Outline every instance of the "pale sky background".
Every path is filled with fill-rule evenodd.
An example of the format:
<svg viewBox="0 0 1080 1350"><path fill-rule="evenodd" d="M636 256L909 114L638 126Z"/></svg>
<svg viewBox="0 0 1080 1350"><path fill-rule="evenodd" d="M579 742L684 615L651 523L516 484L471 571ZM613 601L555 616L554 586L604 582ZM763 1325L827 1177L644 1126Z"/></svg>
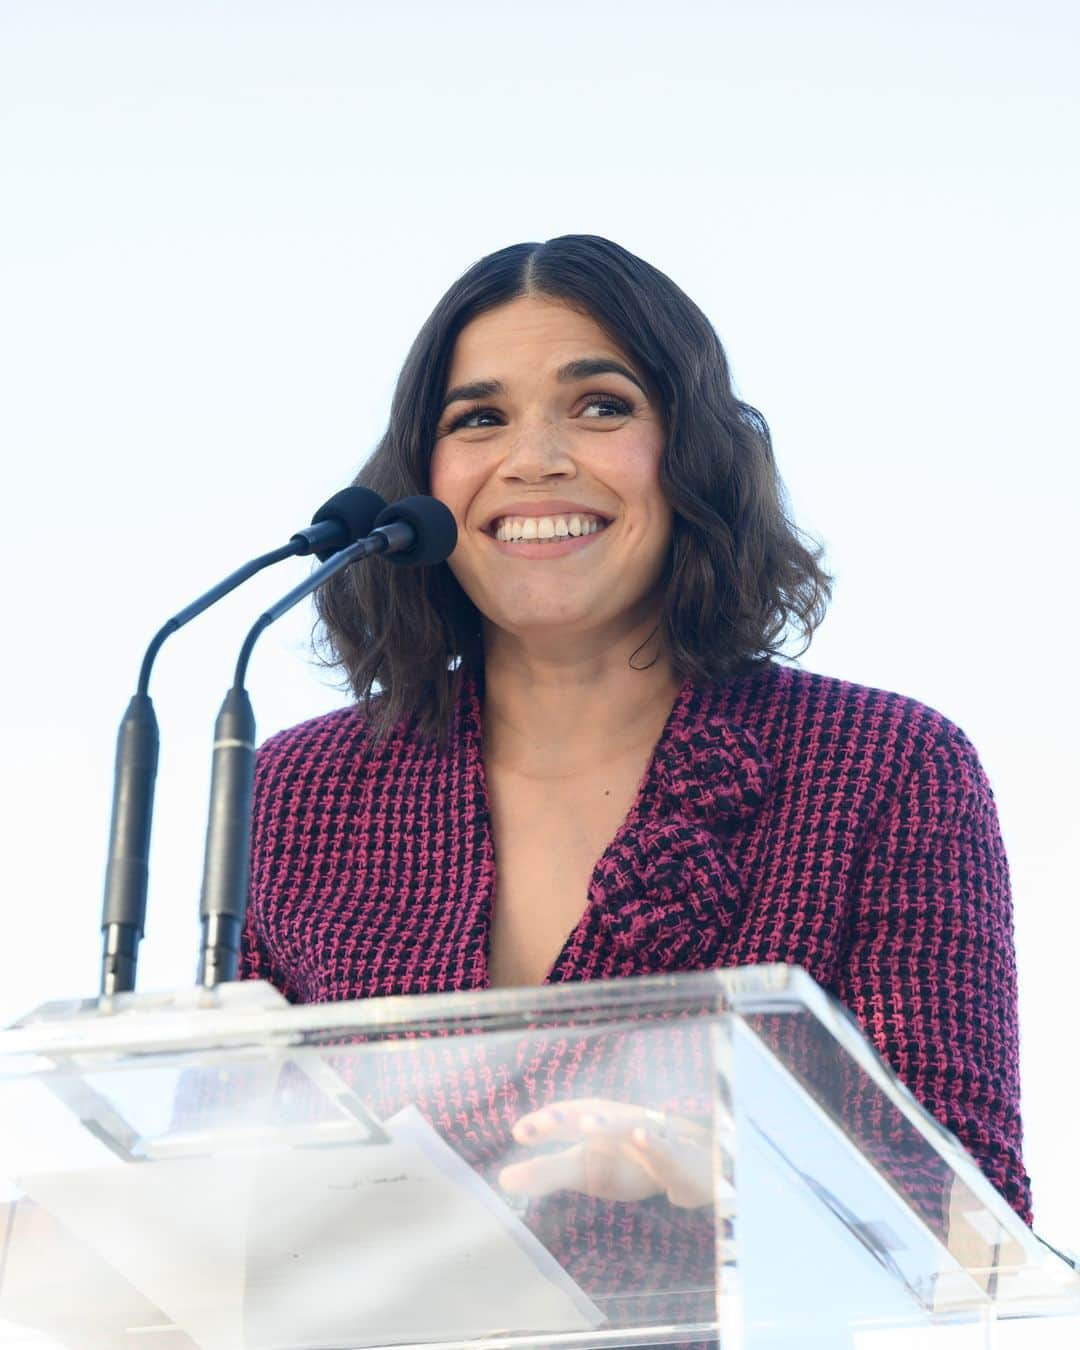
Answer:
<svg viewBox="0 0 1080 1350"><path fill-rule="evenodd" d="M0 441L4 451L3 798L5 885L0 1022L44 1000L97 992L101 892L115 732L148 638L169 615L239 562L282 541L358 468L383 428L393 381L414 332L449 282L479 255L512 242L580 230L609 235L668 272L709 314L727 347L740 393L767 415L798 521L823 539L838 582L832 612L803 662L812 669L900 691L939 708L972 736L996 789L1014 881L1021 1002L1027 1152L1039 1232L1080 1250L1075 989L1080 922L1074 855L1080 806L1074 596L1077 472L1080 7L1070 0L909 0L905 3L694 2L400 3L60 3L0 0ZM305 571L297 561L255 581L167 644L151 685L163 736L142 989L192 981L212 723L248 623ZM262 736L343 700L307 658L308 608L263 638L248 677Z"/></svg>

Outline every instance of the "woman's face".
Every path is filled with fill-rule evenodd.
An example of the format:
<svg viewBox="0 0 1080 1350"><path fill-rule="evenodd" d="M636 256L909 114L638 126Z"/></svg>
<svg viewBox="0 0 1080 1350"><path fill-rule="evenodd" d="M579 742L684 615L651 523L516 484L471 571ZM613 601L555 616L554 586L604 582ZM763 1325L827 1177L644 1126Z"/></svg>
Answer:
<svg viewBox="0 0 1080 1350"><path fill-rule="evenodd" d="M492 626L517 636L602 637L610 641L635 634L657 615L673 517L660 488L659 469L666 430L641 373L592 318L554 299L526 296L478 316L458 335L431 466L431 493L453 509L460 535L449 563L461 586Z"/></svg>

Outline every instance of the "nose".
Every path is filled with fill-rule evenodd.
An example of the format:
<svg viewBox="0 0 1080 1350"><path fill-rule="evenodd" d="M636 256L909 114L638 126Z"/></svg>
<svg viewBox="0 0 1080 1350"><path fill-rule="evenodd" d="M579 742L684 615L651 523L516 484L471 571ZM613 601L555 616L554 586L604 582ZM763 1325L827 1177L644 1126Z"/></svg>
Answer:
<svg viewBox="0 0 1080 1350"><path fill-rule="evenodd" d="M521 423L512 438L508 439L506 452L499 469L500 474L506 481L539 482L552 478L572 478L576 473L576 467L567 442L557 425L548 419L539 417Z"/></svg>

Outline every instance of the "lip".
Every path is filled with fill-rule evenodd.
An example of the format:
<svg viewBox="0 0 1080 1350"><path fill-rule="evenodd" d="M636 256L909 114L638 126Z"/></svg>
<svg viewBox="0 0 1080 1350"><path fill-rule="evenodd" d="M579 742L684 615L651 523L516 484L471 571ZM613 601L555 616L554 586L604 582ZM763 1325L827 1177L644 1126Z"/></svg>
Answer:
<svg viewBox="0 0 1080 1350"><path fill-rule="evenodd" d="M546 499L532 498L507 503L500 506L498 510L489 515L483 526L484 532L491 536L496 522L507 517L539 517L576 514L593 516L610 526L612 519L611 515L586 504L565 499ZM543 545L546 549L556 545Z"/></svg>

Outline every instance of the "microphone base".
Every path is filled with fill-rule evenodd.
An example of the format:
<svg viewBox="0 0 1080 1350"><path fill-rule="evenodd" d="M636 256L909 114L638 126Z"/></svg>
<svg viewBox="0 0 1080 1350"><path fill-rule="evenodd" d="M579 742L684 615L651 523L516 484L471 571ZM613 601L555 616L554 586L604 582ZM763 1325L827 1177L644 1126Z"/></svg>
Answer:
<svg viewBox="0 0 1080 1350"><path fill-rule="evenodd" d="M240 945L242 926L240 920L228 915L216 914L204 917L202 922L203 934L197 980L205 988L213 988L221 983L234 981L238 978Z"/></svg>
<svg viewBox="0 0 1080 1350"><path fill-rule="evenodd" d="M141 934L139 925L120 922L111 922L103 925L104 939L101 976L101 996L111 997L116 994L132 992L135 988L138 948Z"/></svg>

